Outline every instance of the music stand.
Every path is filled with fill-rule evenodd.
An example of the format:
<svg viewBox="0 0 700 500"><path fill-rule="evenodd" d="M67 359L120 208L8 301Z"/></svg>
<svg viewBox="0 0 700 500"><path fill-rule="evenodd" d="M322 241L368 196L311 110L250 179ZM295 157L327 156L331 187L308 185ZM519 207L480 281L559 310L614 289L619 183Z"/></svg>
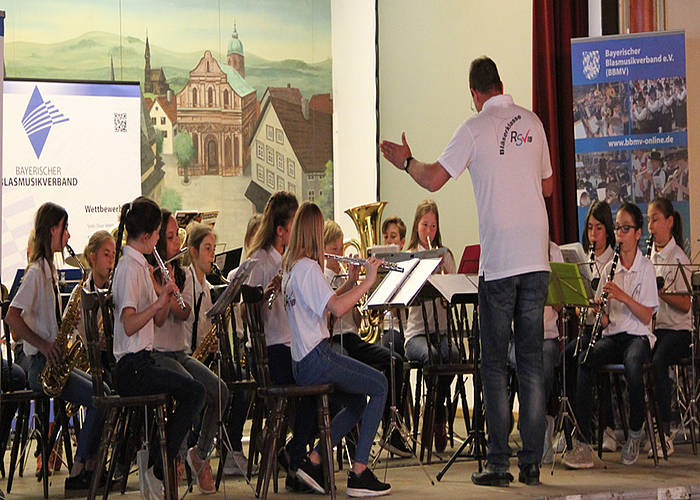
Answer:
<svg viewBox="0 0 700 500"><path fill-rule="evenodd" d="M442 260L438 258L426 259L413 258L396 263L403 269L403 273L396 271L390 271L383 279L366 302L364 308L370 309L405 308L412 302ZM409 440L413 441L413 437L403 421L396 407L396 395L393 389L395 373L394 361L394 336L392 335L390 341L390 379L391 395L390 418L389 424L385 430L379 452L375 458L374 463L381 457L382 452L387 449L386 444L396 429L404 444L409 449L432 485L435 484L424 465L417 456L413 446L409 446ZM385 477L387 472L389 460L386 460Z"/></svg>
<svg viewBox="0 0 700 500"><path fill-rule="evenodd" d="M577 265L572 263L550 262L551 273L546 306L562 306L563 340L568 339L568 326L571 308L576 306L589 307L591 298L590 287L587 287ZM559 399L559 409L555 419L554 436L558 435L560 431L564 430L566 435L573 436L575 431L581 436L581 431L566 393L566 356L562 356L562 385ZM551 474L553 474L556 461L556 456L552 462ZM561 455L562 460L566 450L566 446Z"/></svg>

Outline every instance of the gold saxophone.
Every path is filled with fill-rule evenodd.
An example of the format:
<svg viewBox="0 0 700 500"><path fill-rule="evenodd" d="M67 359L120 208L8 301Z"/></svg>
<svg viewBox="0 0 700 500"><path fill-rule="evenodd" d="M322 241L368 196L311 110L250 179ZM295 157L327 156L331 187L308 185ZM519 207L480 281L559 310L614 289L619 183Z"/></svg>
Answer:
<svg viewBox="0 0 700 500"><path fill-rule="evenodd" d="M203 337L201 341L197 346L192 355L193 358L203 363L209 354L212 346L217 342L217 324L213 323L208 333ZM225 311L223 324L227 325L230 319L232 306L230 305Z"/></svg>
<svg viewBox="0 0 700 500"><path fill-rule="evenodd" d="M70 373L84 354L84 346L79 337L71 345L67 344L81 317L80 313L81 305L81 293L75 293L67 305L63 315L60 328L56 338L56 343L62 352L61 360L56 364L47 363L39 377L44 393L51 397L58 397L64 388ZM76 285L79 291L85 283L86 273L81 265L82 275L80 282ZM75 253L70 246L65 245L71 257L75 257Z"/></svg>

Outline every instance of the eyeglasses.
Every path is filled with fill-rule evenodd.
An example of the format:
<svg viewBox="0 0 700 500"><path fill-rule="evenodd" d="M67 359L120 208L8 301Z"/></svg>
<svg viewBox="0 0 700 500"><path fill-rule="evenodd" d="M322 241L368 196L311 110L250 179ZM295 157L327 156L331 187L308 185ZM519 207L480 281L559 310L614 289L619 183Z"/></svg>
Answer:
<svg viewBox="0 0 700 500"><path fill-rule="evenodd" d="M615 232L620 232L620 230L623 234L627 234L630 230L631 229L637 229L636 226L632 225L617 225L613 228Z"/></svg>

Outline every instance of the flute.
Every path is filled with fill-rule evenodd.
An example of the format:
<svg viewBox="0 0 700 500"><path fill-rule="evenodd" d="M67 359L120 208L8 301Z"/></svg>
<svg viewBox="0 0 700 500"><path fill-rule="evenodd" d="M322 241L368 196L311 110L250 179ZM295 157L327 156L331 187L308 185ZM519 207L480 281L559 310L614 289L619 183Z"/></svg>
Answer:
<svg viewBox="0 0 700 500"><path fill-rule="evenodd" d="M170 258L163 263L167 264L183 255L189 251L189 247L183 247L174 255Z"/></svg>
<svg viewBox="0 0 700 500"><path fill-rule="evenodd" d="M153 255L160 269L163 276L165 282L173 281L170 273L162 259L155 248L153 250ZM176 288L173 293L181 309L185 310L187 307L181 294Z"/></svg>
<svg viewBox="0 0 700 500"><path fill-rule="evenodd" d="M340 263L350 264L353 265L364 266L368 259L357 258L351 257L340 256L333 254L325 253L324 255L326 259L330 259L335 260ZM385 262L380 265L380 267L386 270L399 272L403 272L403 268L397 265Z"/></svg>

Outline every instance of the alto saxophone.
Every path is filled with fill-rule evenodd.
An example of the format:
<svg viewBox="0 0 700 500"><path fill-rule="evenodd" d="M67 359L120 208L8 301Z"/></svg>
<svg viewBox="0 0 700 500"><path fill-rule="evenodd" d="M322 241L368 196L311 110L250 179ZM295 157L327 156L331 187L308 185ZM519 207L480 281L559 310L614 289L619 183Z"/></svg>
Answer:
<svg viewBox="0 0 700 500"><path fill-rule="evenodd" d="M191 356L203 364L211 349L211 346L217 342L217 324L213 323L209 331L202 339L192 354ZM212 262L211 267L211 272L213 273L226 284L228 285L229 281L224 276L220 269L215 262ZM227 324L230 319L231 311L231 304L225 311L223 324Z"/></svg>
<svg viewBox="0 0 700 500"><path fill-rule="evenodd" d="M83 344L79 337L69 347L68 343L81 317L80 313L81 305L81 295L79 291L84 285L86 277L85 269L81 266L82 274L80 282L76 286L79 290L71 298L65 309L56 339L56 343L61 351L61 360L55 364L47 363L39 377L44 393L51 397L58 397L63 390L71 371L79 360L84 349ZM71 256L75 258L75 253L70 246L66 244L66 248Z"/></svg>

